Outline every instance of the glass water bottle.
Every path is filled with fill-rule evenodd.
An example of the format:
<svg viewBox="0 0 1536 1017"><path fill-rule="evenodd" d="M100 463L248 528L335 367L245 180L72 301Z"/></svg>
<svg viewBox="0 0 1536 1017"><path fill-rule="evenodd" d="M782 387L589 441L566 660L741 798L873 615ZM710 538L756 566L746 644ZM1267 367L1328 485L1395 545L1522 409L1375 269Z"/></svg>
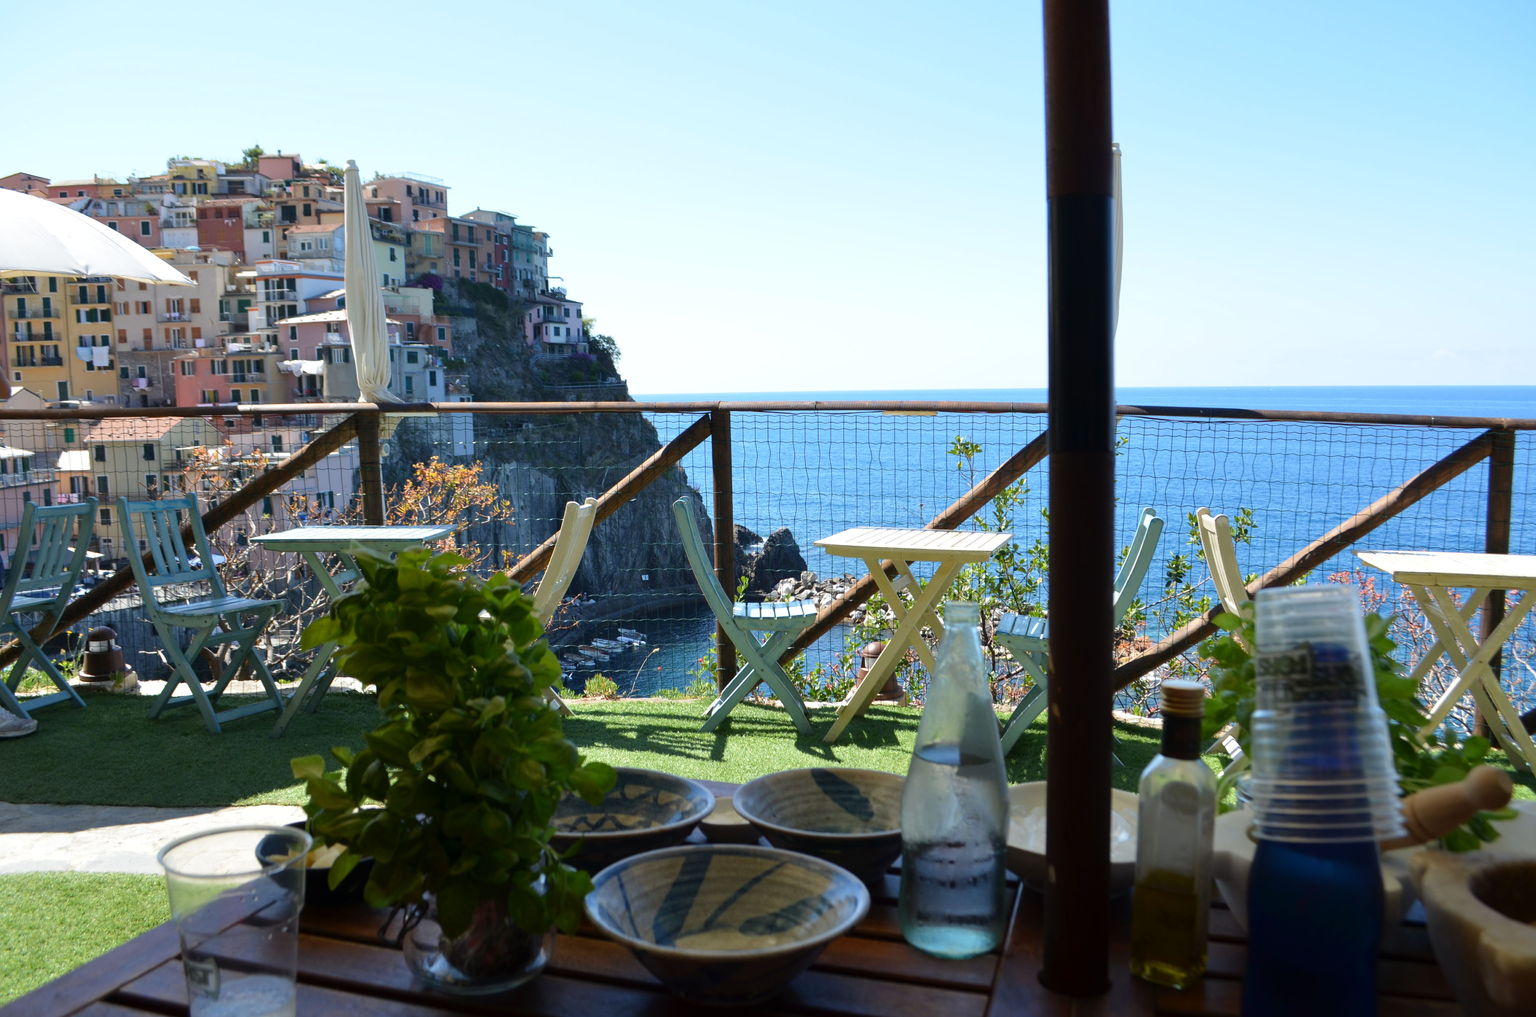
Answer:
<svg viewBox="0 0 1536 1017"><path fill-rule="evenodd" d="M1197 682L1169 679L1162 684L1163 746L1140 777L1136 876L1132 911L1131 970L1139 978L1181 989L1200 979L1206 968L1216 790L1215 776L1200 756L1200 732L1204 709L1204 690Z"/></svg>
<svg viewBox="0 0 1536 1017"><path fill-rule="evenodd" d="M979 609L975 603L950 601L944 604L944 630L918 730L903 794L901 824L903 841L899 911L903 934L908 942L931 955L960 959L986 953L1000 944L1006 923L1005 858L1007 819L1006 777L999 733L979 637Z"/></svg>

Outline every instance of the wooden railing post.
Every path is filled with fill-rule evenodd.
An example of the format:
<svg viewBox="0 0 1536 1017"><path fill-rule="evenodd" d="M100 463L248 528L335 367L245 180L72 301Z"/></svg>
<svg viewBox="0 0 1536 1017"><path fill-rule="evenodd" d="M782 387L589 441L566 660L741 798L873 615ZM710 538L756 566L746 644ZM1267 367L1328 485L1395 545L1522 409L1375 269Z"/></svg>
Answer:
<svg viewBox="0 0 1536 1017"><path fill-rule="evenodd" d="M1510 547L1515 441L1514 431L1492 430L1492 450L1490 456L1485 535L1485 552L1491 554L1509 554ZM1495 590L1489 594L1481 614L1480 639L1485 640L1504 617L1506 597L1505 590ZM1489 661L1492 676L1496 682L1501 679L1502 653L1501 647ZM1479 717L1476 725L1480 733L1486 733L1486 718ZM1524 715L1526 720L1536 716L1536 708Z"/></svg>
<svg viewBox="0 0 1536 1017"><path fill-rule="evenodd" d="M359 448L359 483L362 494L362 503L365 525L382 525L385 520L385 503L381 461L380 418L377 414L358 414L357 419L357 429Z"/></svg>
<svg viewBox="0 0 1536 1017"><path fill-rule="evenodd" d="M731 433L731 415L729 410L716 409L710 412L711 432L711 460L714 494L713 514L714 520L714 559L717 578L729 596L734 597L737 584L735 565ZM735 648L718 623L715 636L718 686L721 690L737 675L737 664Z"/></svg>

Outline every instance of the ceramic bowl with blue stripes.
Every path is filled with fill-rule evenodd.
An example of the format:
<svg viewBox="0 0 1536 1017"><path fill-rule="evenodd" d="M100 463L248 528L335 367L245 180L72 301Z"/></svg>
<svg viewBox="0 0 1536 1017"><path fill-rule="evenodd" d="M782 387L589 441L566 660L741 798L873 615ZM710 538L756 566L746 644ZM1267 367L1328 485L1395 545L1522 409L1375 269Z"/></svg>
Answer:
<svg viewBox="0 0 1536 1017"><path fill-rule="evenodd" d="M715 795L697 782L658 771L619 767L614 788L597 804L590 804L574 794L566 794L558 804L552 821L555 831L550 844L560 852L579 847L569 863L592 874L624 857L682 842L714 807Z"/></svg>
<svg viewBox="0 0 1536 1017"><path fill-rule="evenodd" d="M746 1005L772 998L811 963L830 941L851 929L868 911L871 897L862 882L844 869L813 857L762 846L713 844L670 847L622 860L600 871L584 904L588 918L609 937L625 945L673 993L691 1001L712 1005Z"/></svg>
<svg viewBox="0 0 1536 1017"><path fill-rule="evenodd" d="M904 777L887 772L849 768L808 768L771 773L743 785L732 798L736 811L760 830L765 838L774 846L813 855L848 869L868 883L881 878L901 852L900 815Z"/></svg>

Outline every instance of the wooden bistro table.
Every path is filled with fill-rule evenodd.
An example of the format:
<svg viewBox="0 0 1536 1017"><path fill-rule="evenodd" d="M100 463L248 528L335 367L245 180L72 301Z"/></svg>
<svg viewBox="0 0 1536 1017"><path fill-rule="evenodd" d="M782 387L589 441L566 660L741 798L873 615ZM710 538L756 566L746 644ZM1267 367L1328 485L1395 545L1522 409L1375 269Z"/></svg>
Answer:
<svg viewBox="0 0 1536 1017"><path fill-rule="evenodd" d="M1460 673L1433 705L1424 731L1436 730L1464 694L1471 693L1491 732L1502 742L1512 761L1530 771L1536 770L1536 746L1490 664L1494 657L1536 604L1536 555L1401 551L1358 551L1359 560L1390 575L1393 580L1409 588L1436 637L1409 677L1417 684L1442 655L1447 656ZM1507 605L1503 619L1481 640L1468 625L1473 616L1495 590L1517 591L1522 595ZM1473 590L1459 606L1450 592L1454 589Z"/></svg>
<svg viewBox="0 0 1536 1017"><path fill-rule="evenodd" d="M402 526L380 525L319 525L301 527L254 536L250 539L268 550L298 553L307 563L333 602L342 595L341 588L358 576L354 555L361 550L391 554L445 538L455 532L452 525ZM273 737L281 736L306 699L310 713L315 710L335 675L330 665L336 643L329 643L320 648L306 670L299 686L290 698L272 732ZM322 558L326 554L341 558L342 568L333 577Z"/></svg>
<svg viewBox="0 0 1536 1017"><path fill-rule="evenodd" d="M854 527L814 542L831 554L863 559L873 580L890 605L899 625L864 679L856 685L847 702L842 705L823 742L833 744L854 718L863 711L889 678L909 648L915 650L931 672L935 665L932 652L918 634L925 624L941 635L942 626L933 610L940 596L947 591L962 565L983 562L1011 539L1011 534L979 531L864 527ZM932 578L924 585L914 574L910 565L918 560L938 563ZM910 608L906 607L898 592L904 589L914 597ZM886 570L888 563L894 565L898 576L893 580Z"/></svg>
<svg viewBox="0 0 1536 1017"><path fill-rule="evenodd" d="M484 997L456 997L427 990L413 981L382 912L364 907L305 905L300 922L298 1017L442 1017L465 1014L505 1017L652 1017L730 1013L867 1017L1088 1017L1238 1017L1246 952L1245 935L1216 895L1210 919L1210 964L1205 980L1184 992L1157 988L1130 977L1127 967L1129 898L1111 901L1111 990L1104 996L1075 1001L1047 991L1039 984L1044 898L1009 878L1010 923L1002 949L966 961L935 960L904 943L897 915L898 874L894 870L872 889L872 910L852 932L830 943L811 968L794 979L781 996L759 1007L724 1010L693 1007L670 996L627 950L585 924L575 935L559 935L549 966L542 975L511 993ZM188 1012L175 928L167 922L0 1009L0 1017L144 1017ZM1378 971L1379 1017L1452 1017L1461 1013L1434 959L1423 923L1411 921L1386 930ZM721 795L735 786L703 781Z"/></svg>

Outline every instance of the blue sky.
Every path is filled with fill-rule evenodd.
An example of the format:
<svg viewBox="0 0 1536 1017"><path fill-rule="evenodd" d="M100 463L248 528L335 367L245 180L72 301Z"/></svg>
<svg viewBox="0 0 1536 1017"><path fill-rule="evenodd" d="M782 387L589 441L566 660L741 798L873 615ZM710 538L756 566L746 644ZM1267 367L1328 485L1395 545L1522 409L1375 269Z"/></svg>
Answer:
<svg viewBox="0 0 1536 1017"><path fill-rule="evenodd" d="M161 172L169 155L235 158L251 143L377 171L430 173L451 185L452 209L499 208L551 233L554 271L624 351L621 366L635 392L1036 387L1044 384L1046 315L1041 31L1038 5L1015 2L782 2L342 3L272 16L217 3L160 23L126 24L121 5L85 0L64 20L50 7L7 5L0 93L7 99L0 167L58 178ZM1112 3L1116 138L1124 149L1126 248L1116 369L1119 385L1536 384L1536 201L1533 197L1536 5L1528 2L1126 2Z"/></svg>

